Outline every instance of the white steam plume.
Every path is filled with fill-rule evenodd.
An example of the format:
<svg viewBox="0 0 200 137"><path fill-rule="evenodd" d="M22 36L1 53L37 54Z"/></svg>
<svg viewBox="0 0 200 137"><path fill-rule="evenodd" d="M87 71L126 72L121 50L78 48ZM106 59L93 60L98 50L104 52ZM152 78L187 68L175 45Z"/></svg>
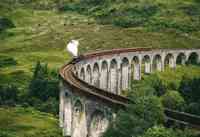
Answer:
<svg viewBox="0 0 200 137"><path fill-rule="evenodd" d="M78 55L78 51L79 41L77 40L71 40L67 45L67 51L68 51L75 57L79 56Z"/></svg>

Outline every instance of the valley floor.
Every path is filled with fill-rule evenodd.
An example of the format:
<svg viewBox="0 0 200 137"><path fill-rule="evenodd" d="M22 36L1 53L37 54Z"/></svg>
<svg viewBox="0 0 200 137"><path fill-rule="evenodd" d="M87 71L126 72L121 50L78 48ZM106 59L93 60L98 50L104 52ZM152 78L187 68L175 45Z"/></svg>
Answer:
<svg viewBox="0 0 200 137"><path fill-rule="evenodd" d="M51 137L49 136L56 137L61 137L61 131L58 126L58 122L57 118L52 115L45 113L40 112L32 108L23 108L19 107L11 108L13 107L9 108L0 108L0 136L3 137Z"/></svg>

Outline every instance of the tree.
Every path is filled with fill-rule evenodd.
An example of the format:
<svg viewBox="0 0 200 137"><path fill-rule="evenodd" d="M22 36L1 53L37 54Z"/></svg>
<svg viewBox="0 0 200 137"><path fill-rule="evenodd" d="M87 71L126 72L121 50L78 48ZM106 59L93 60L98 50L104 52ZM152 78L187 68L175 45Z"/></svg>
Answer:
<svg viewBox="0 0 200 137"><path fill-rule="evenodd" d="M0 32L9 28L14 28L15 26L13 22L9 19L4 17L0 17Z"/></svg>
<svg viewBox="0 0 200 137"><path fill-rule="evenodd" d="M34 72L33 77L30 83L29 88L28 97L28 101L30 105L34 106L40 110L47 112L57 113L58 111L53 107L58 107L59 91L58 82L59 84L58 76L57 72L54 70L50 71L47 64L42 64L39 62L37 62Z"/></svg>
<svg viewBox="0 0 200 137"><path fill-rule="evenodd" d="M161 104L159 100L156 96L143 96L136 99L134 104L130 104L126 110L121 110L116 118L111 124L107 131L105 132L104 137L135 137L142 134L145 130L157 124L162 123L164 114L163 113L163 109Z"/></svg>
<svg viewBox="0 0 200 137"><path fill-rule="evenodd" d="M49 97L54 97L58 98L58 79L55 75L54 73L48 71L48 69L47 64L42 64L39 62L37 62L34 73L33 78L30 84L29 89L29 95L35 97L36 97L42 100L42 101L46 101Z"/></svg>
<svg viewBox="0 0 200 137"><path fill-rule="evenodd" d="M188 76L184 76L180 84L180 86L179 90L186 100L188 102L198 102L200 99L200 78L194 78L192 79Z"/></svg>
<svg viewBox="0 0 200 137"><path fill-rule="evenodd" d="M161 101L166 108L167 108L183 111L184 109L186 104L184 99L178 91L170 91L172 90L168 91L161 97Z"/></svg>
<svg viewBox="0 0 200 137"><path fill-rule="evenodd" d="M166 128L162 126L155 126L153 127L148 129L141 137L195 137L195 136L194 132L187 129L183 130L178 129L174 129Z"/></svg>
<svg viewBox="0 0 200 137"><path fill-rule="evenodd" d="M177 136L176 135L172 129L166 129L165 127L161 126L155 126L151 128L146 131L143 136L140 137L179 137Z"/></svg>
<svg viewBox="0 0 200 137"><path fill-rule="evenodd" d="M18 95L18 90L16 86L12 85L0 85L0 105L16 105L17 103L18 98L17 93Z"/></svg>

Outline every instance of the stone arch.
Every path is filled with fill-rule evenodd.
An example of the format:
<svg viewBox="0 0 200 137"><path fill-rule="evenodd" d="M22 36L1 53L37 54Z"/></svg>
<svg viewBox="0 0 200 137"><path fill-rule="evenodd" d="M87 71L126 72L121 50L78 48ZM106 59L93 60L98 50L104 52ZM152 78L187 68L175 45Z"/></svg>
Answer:
<svg viewBox="0 0 200 137"><path fill-rule="evenodd" d="M151 60L149 55L145 55L142 60L142 73L146 74L150 74L151 72Z"/></svg>
<svg viewBox="0 0 200 137"><path fill-rule="evenodd" d="M174 55L170 53L169 53L165 56L164 63L165 67L175 68L175 62Z"/></svg>
<svg viewBox="0 0 200 137"><path fill-rule="evenodd" d="M92 73L91 66L89 64L86 69L86 82L91 83L92 81Z"/></svg>
<svg viewBox="0 0 200 137"><path fill-rule="evenodd" d="M188 64L194 64L194 65L199 63L199 56L196 52L192 52L192 54L191 52L188 58L187 63Z"/></svg>
<svg viewBox="0 0 200 137"><path fill-rule="evenodd" d="M89 133L88 137L102 137L103 134L106 130L109 124L109 121L106 117L104 113L98 110L97 110L92 114L91 119L91 120L89 128Z"/></svg>
<svg viewBox="0 0 200 137"><path fill-rule="evenodd" d="M76 101L73 106L73 112L72 127L72 137L86 137L87 135L87 128L86 117L85 113L84 106L80 100L76 100Z"/></svg>
<svg viewBox="0 0 200 137"><path fill-rule="evenodd" d="M81 101L80 100L76 100L73 106L73 114L75 115L79 115L81 111L82 113L84 109L84 107Z"/></svg>
<svg viewBox="0 0 200 137"><path fill-rule="evenodd" d="M134 80L140 80L140 75L141 71L140 68L141 70L140 65L139 57L138 56L134 56L132 60L131 66L132 64L131 68L132 74Z"/></svg>
<svg viewBox="0 0 200 137"><path fill-rule="evenodd" d="M110 91L113 93L117 93L118 78L117 69L117 62L114 58L111 62L110 67L110 77L109 75L110 79L110 82L109 80L110 86Z"/></svg>
<svg viewBox="0 0 200 137"><path fill-rule="evenodd" d="M76 70L75 75L78 76L78 71L77 72Z"/></svg>
<svg viewBox="0 0 200 137"><path fill-rule="evenodd" d="M186 63L186 55L182 52L180 53L179 53L176 59L176 64L183 65Z"/></svg>
<svg viewBox="0 0 200 137"><path fill-rule="evenodd" d="M99 87L99 80L100 78L99 67L98 63L95 63L93 69L93 84L94 86Z"/></svg>
<svg viewBox="0 0 200 137"><path fill-rule="evenodd" d="M108 86L108 65L107 61L103 61L101 67L101 73L100 86L102 89L107 90Z"/></svg>
<svg viewBox="0 0 200 137"><path fill-rule="evenodd" d="M152 63L153 69L153 70L162 71L162 59L161 55L158 54L154 56L153 61L153 65Z"/></svg>
<svg viewBox="0 0 200 137"><path fill-rule="evenodd" d="M82 66L80 73L80 78L81 80L85 80L85 71L83 67Z"/></svg>
<svg viewBox="0 0 200 137"><path fill-rule="evenodd" d="M122 90L126 90L128 88L129 82L129 61L126 57L124 58L123 59L121 65L121 88Z"/></svg>

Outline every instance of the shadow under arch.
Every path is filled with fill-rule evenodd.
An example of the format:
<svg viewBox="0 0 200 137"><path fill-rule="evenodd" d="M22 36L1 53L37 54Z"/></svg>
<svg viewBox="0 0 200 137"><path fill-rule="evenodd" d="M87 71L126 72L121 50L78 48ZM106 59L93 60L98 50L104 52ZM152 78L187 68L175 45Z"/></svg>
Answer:
<svg viewBox="0 0 200 137"><path fill-rule="evenodd" d="M150 74L151 72L151 60L149 55L145 55L142 59L141 73L144 74Z"/></svg>
<svg viewBox="0 0 200 137"><path fill-rule="evenodd" d="M180 53L179 53L176 59L176 64L179 65L184 65L186 62L186 55L182 52Z"/></svg>
<svg viewBox="0 0 200 137"><path fill-rule="evenodd" d="M82 100L77 99L74 104L73 107L73 113L74 111L77 115L78 114L84 110L84 107L82 102L80 101Z"/></svg>
<svg viewBox="0 0 200 137"><path fill-rule="evenodd" d="M85 80L85 71L83 67L82 66L80 73L80 78L81 80Z"/></svg>
<svg viewBox="0 0 200 137"><path fill-rule="evenodd" d="M196 65L199 64L199 56L196 52L192 52L189 56L187 61L187 65L188 64Z"/></svg>
<svg viewBox="0 0 200 137"><path fill-rule="evenodd" d="M99 80L100 82L99 78L100 74L99 70L99 66L98 63L95 63L93 67L93 84L95 87L99 87Z"/></svg>
<svg viewBox="0 0 200 137"><path fill-rule="evenodd" d="M112 59L110 66L110 77L109 75L110 79L110 82L109 80L110 86L110 91L113 93L117 94L118 76L117 67L117 63L116 59Z"/></svg>
<svg viewBox="0 0 200 137"><path fill-rule="evenodd" d="M100 88L101 88L105 90L109 89L108 88L108 65L107 61L104 60L101 65L101 75L100 84Z"/></svg>
<svg viewBox="0 0 200 137"><path fill-rule="evenodd" d="M175 62L174 55L172 53L168 53L165 57L164 61L164 65L165 67L174 68L175 66Z"/></svg>
<svg viewBox="0 0 200 137"><path fill-rule="evenodd" d="M124 90L128 89L129 83L129 61L125 56L122 60L121 65L121 84L120 82L121 85L120 86L122 90Z"/></svg>
<svg viewBox="0 0 200 137"><path fill-rule="evenodd" d="M140 70L141 72L140 67L140 61L138 56L134 56L131 62L131 66L132 78L130 79L135 80L140 80L140 72L141 74Z"/></svg>
<svg viewBox="0 0 200 137"><path fill-rule="evenodd" d="M92 81L92 70L90 65L87 65L86 72L86 79L85 77L86 82L91 83Z"/></svg>
<svg viewBox="0 0 200 137"><path fill-rule="evenodd" d="M153 57L153 61L152 68L153 66L153 71L162 71L162 60L161 55L158 54Z"/></svg>
<svg viewBox="0 0 200 137"><path fill-rule="evenodd" d="M73 112L72 125L72 137L86 137L87 135L87 127L86 118L84 106L82 102L80 101L82 100L77 99L74 104L73 106L73 110L72 114Z"/></svg>
<svg viewBox="0 0 200 137"><path fill-rule="evenodd" d="M88 137L102 137L103 133L105 132L108 127L109 123L109 120L108 119L102 111L98 110L96 110L96 112L95 110L91 116L91 121L89 127L89 132Z"/></svg>

